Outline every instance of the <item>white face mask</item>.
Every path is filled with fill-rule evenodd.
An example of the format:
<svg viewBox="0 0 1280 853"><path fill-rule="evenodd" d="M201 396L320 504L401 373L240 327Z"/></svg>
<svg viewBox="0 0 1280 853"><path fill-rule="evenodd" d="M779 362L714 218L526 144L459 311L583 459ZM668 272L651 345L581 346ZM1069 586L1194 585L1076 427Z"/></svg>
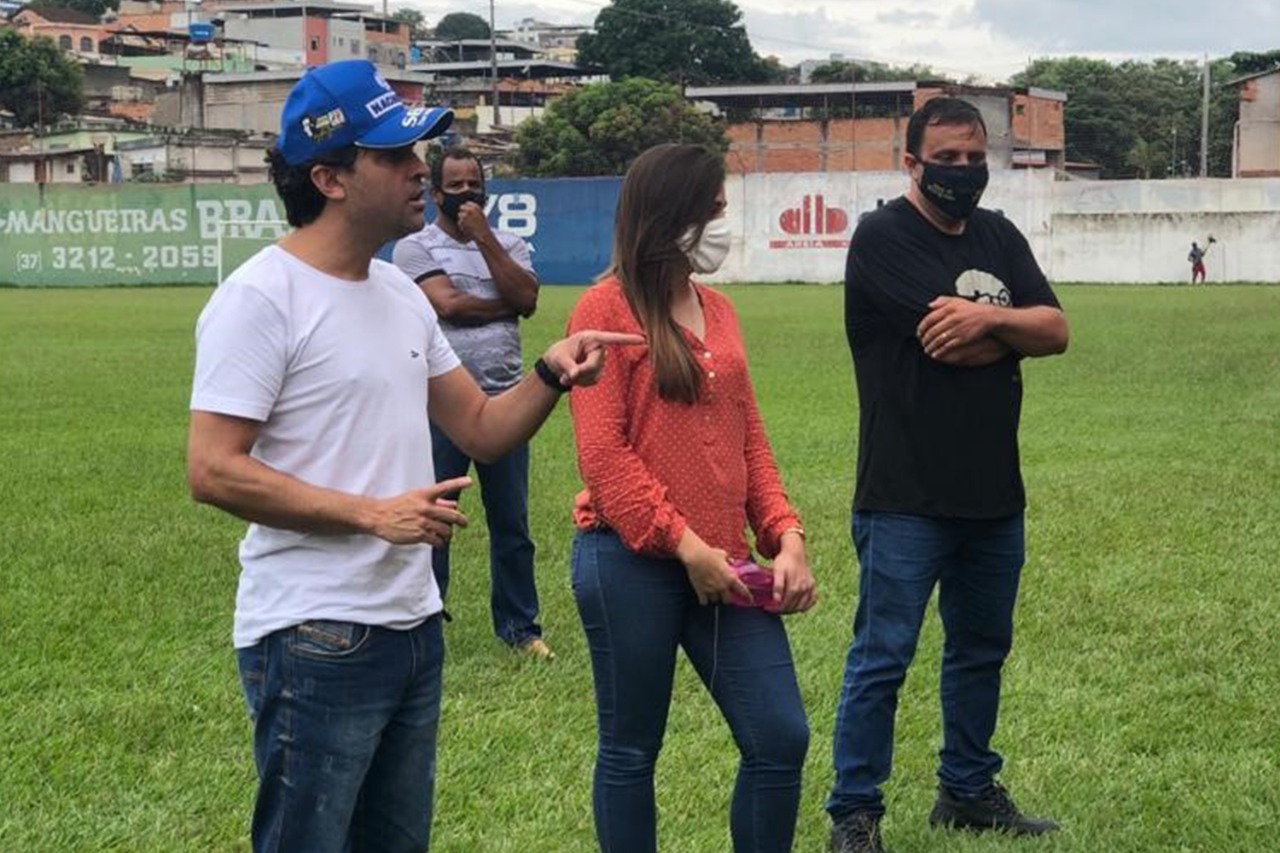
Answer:
<svg viewBox="0 0 1280 853"><path fill-rule="evenodd" d="M676 243L684 253L694 271L707 274L715 272L721 265L729 252L732 237L726 217L719 217L708 222L703 229L701 238L694 244L695 226L689 228Z"/></svg>

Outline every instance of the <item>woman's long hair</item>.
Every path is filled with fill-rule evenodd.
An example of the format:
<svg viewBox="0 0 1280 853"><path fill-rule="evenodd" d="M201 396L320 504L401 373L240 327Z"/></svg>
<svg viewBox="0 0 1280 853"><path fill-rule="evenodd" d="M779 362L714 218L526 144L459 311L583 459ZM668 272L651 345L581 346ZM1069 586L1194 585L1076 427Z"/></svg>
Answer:
<svg viewBox="0 0 1280 853"><path fill-rule="evenodd" d="M625 175L616 211L611 273L619 280L632 311L645 333L661 399L692 404L698 399L702 378L697 362L671 316L671 305L678 288L686 286L691 268L677 241L691 226L695 229L694 240L700 239L703 228L716 211L716 197L726 178L722 156L702 146L685 144L663 144L648 149L635 160Z"/></svg>

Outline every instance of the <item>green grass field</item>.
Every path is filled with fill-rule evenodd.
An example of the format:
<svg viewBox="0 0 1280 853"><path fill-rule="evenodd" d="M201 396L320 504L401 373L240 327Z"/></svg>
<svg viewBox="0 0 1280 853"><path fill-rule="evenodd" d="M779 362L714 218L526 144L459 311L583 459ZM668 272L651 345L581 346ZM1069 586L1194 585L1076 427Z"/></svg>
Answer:
<svg viewBox="0 0 1280 853"><path fill-rule="evenodd" d="M997 743L1008 759L1004 779L1024 807L1060 818L1065 832L1038 842L935 834L925 828L940 737L937 695L940 631L932 616L902 702L885 837L894 851L1258 851L1275 849L1280 820L1277 732L1280 519L1280 289L1224 286L1204 289L1075 286L1060 289L1074 332L1067 356L1027 364L1022 448L1029 495L1029 554ZM194 322L208 289L0 291L0 645L0 851L245 851L253 785L249 732L229 641L241 522L187 499L183 463ZM550 666L519 659L492 637L488 622L485 538L476 494L464 503L475 521L456 546L434 850L455 853L592 851L590 776L594 744L592 688L585 645L568 588L569 505L578 485L566 410L562 406L535 441L531 506L547 635L560 657ZM804 517L822 599L813 613L788 620L813 734L795 850L824 851L828 826L821 806L831 777L829 737L851 621L855 569L847 529L857 419L837 287L730 287L744 322L756 387L786 482ZM689 667L682 665L659 780L662 849L668 853L728 851L727 808L736 756L725 727ZM548 288L526 336L534 354L561 328L578 290Z"/></svg>

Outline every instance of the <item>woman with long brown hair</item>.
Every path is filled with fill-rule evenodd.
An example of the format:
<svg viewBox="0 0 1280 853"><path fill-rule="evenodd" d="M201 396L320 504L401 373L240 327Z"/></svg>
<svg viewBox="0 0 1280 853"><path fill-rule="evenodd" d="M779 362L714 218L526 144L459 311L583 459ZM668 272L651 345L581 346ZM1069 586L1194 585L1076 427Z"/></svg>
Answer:
<svg viewBox="0 0 1280 853"><path fill-rule="evenodd" d="M582 296L571 317L569 329L594 328L645 334L649 346L616 351L594 387L575 389L570 400L584 490L576 499L572 571L574 594L592 655L599 737L593 796L597 835L603 853L652 853L657 849L653 773L664 735L678 647L687 655L729 724L741 755L730 820L735 853L784 853L791 848L809 732L780 613L806 611L814 602L814 584L805 553L803 528L784 491L751 388L740 327L729 299L690 277L716 270L728 252L730 237L726 216L722 157L700 146L667 144L651 148L635 160L624 180L616 212L613 263L605 276ZM745 531L754 531L756 551L773 561L771 573L755 567Z"/></svg>

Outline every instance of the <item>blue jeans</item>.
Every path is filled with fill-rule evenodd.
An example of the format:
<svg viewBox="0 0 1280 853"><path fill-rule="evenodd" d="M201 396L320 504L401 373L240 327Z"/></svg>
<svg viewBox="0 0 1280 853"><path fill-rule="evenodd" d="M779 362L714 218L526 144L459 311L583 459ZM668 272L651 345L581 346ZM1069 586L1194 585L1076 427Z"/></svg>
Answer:
<svg viewBox="0 0 1280 853"><path fill-rule="evenodd" d="M254 754L259 781L252 826L254 853L422 853L429 847L444 650L440 618L433 617L414 629L401 631L346 622L312 621L270 634L254 646L237 651L242 684L254 727Z"/></svg>
<svg viewBox="0 0 1280 853"><path fill-rule="evenodd" d="M730 815L734 853L785 853L791 849L809 732L785 630L779 616L754 609L700 605L681 563L648 558L627 550L612 531L578 533L572 549L572 586L592 657L599 739L592 795L599 848L606 853L653 853L657 848L653 772L663 741L673 685L677 648L682 647L729 725L741 755Z"/></svg>
<svg viewBox="0 0 1280 853"><path fill-rule="evenodd" d="M860 565L859 595L854 623L854 640L847 659L834 733L835 783L826 807L835 820L855 810L884 811L880 787L889 777L892 763L894 726L899 690L914 655L922 621L935 584L939 586L939 609L945 636L941 676L943 739L938 776L942 785L960 798L982 793L1002 767L1002 758L989 747L998 716L1002 666L1012 644L1014 607L1025 553L1023 514L995 520L957 520L874 512L856 512L853 519L853 534Z"/></svg>
<svg viewBox="0 0 1280 853"><path fill-rule="evenodd" d="M507 644L517 646L542 635L538 621L539 603L534 574L534 544L529 535L528 510L529 447L525 443L493 463L474 463L479 481L482 501L485 509L490 545L490 606L495 633ZM437 482L466 475L474 462L433 424L431 428ZM450 573L450 551L447 546L433 550L433 570L443 598L447 592Z"/></svg>

